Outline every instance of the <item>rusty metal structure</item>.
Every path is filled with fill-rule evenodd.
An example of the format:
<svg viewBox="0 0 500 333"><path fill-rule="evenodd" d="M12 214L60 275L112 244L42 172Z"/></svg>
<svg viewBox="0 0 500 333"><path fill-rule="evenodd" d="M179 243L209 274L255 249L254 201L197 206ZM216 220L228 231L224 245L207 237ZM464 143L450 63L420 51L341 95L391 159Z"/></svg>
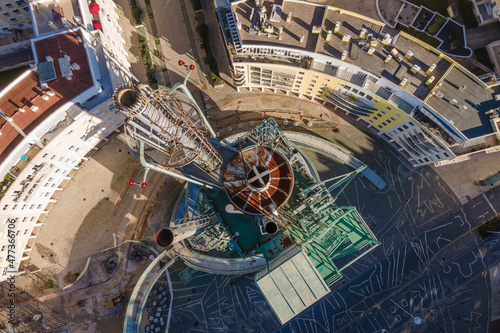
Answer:
<svg viewBox="0 0 500 333"><path fill-rule="evenodd" d="M277 151L265 146L255 145L241 150L240 154L234 156L228 163L223 176L223 182L229 198L236 208L247 214L254 215L262 215L277 214L277 212L288 200L293 189L293 171L289 162L285 156Z"/></svg>
<svg viewBox="0 0 500 333"><path fill-rule="evenodd" d="M292 278L304 279L299 284L316 290L318 297L301 301L307 307L329 291L331 286L342 278L342 270L374 249L379 243L355 207L337 205L337 198L355 176L364 170L364 165L346 174L340 174L326 181L335 183L327 187L320 178L313 164L283 132L273 118L266 119L252 130L241 134L223 142L219 141L186 85L186 80L176 85L169 91L152 89L145 85L128 85L117 88L113 95L116 107L126 115L125 130L129 146L139 157L146 171L151 170L170 175L189 182L180 196L172 216L168 217L156 236L157 244L180 255L191 272L205 272L217 274L243 274L256 273L257 283L282 321L290 320L280 310L281 306L298 302L285 285L270 285L271 281L277 281L273 274L281 276L286 260L293 260L295 267L304 267L304 271L290 272ZM142 304L138 311L130 303L124 331L139 332L138 319L143 310ZM273 305L272 288L281 288L284 299L282 303ZM188 282L193 278L187 273L181 275L182 280Z"/></svg>

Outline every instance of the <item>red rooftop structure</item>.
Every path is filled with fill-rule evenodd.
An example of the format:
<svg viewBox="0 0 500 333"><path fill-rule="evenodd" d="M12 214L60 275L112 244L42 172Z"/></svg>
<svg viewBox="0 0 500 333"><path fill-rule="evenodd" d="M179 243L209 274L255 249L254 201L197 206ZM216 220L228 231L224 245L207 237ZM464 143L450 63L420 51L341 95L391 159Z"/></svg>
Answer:
<svg viewBox="0 0 500 333"><path fill-rule="evenodd" d="M4 118L0 116L0 164L24 138L18 131L19 128L27 135L62 106L94 85L81 30L53 35L40 40L32 41L33 51L38 71L32 69L24 74L15 82L4 89L0 94L0 109L14 124L18 129L7 122Z"/></svg>

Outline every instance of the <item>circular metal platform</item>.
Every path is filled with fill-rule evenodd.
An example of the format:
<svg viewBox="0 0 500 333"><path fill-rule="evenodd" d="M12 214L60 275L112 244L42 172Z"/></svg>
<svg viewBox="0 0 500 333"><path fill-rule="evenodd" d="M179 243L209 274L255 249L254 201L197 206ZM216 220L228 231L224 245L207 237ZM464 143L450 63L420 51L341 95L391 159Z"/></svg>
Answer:
<svg viewBox="0 0 500 333"><path fill-rule="evenodd" d="M278 211L288 200L293 189L294 180L293 171L289 162L285 156L279 152L270 148L262 146L251 146L243 149L241 153L234 156L227 165L223 175L223 181L228 197L236 208L245 213L253 215L267 215Z"/></svg>

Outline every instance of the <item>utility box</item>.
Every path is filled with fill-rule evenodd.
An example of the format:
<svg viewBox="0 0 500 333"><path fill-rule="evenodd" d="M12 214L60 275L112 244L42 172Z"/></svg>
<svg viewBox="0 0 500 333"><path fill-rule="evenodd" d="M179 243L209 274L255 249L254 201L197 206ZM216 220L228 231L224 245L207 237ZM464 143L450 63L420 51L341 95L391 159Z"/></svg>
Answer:
<svg viewBox="0 0 500 333"><path fill-rule="evenodd" d="M334 33L338 33L339 30L341 25L341 22L336 22L335 28L334 29Z"/></svg>
<svg viewBox="0 0 500 333"><path fill-rule="evenodd" d="M328 30L327 33L326 37L326 41L330 41L332 36L332 30Z"/></svg>
<svg viewBox="0 0 500 333"><path fill-rule="evenodd" d="M426 74L430 74L434 71L437 66L436 64L432 64L426 72Z"/></svg>
<svg viewBox="0 0 500 333"><path fill-rule="evenodd" d="M347 56L347 51L343 51L341 58L341 60L345 60Z"/></svg>

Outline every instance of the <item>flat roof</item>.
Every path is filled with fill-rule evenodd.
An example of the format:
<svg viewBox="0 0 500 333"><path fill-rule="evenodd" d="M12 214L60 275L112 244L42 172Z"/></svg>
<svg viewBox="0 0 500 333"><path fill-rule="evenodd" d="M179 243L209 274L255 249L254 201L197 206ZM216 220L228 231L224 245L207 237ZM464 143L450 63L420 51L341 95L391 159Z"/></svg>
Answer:
<svg viewBox="0 0 500 333"><path fill-rule="evenodd" d="M493 94L495 90L483 86L477 78L471 77L472 74L466 72L455 66L446 76L442 81L442 84L436 88L435 94L427 100L427 104L446 118L454 123L455 126L469 139L488 134L494 132L487 116L484 113L494 108L500 107L500 102L495 101ZM442 98L439 98L440 93L442 94ZM463 106L467 107L465 110Z"/></svg>
<svg viewBox="0 0 500 333"><path fill-rule="evenodd" d="M79 70L73 69L71 82L61 75L61 69L59 63L54 64L56 79L46 82L47 88L43 89L37 72L32 72L7 90L2 92L0 99L0 108L6 115L12 119L15 125L28 134L55 111L60 107L72 99L93 86L93 82L84 44L78 41L77 37L83 40L80 30L53 35L34 42L36 56L35 60L36 64L46 61L47 55L56 62L65 55L69 56L71 64L77 63ZM4 118L0 118L0 161L5 158L23 138L12 125L7 124ZM38 107L37 111L30 111L32 106ZM53 97L46 93L50 91L54 92ZM43 96L49 96L45 100ZM24 109L22 113L19 108Z"/></svg>
<svg viewBox="0 0 500 333"><path fill-rule="evenodd" d="M239 31L240 37L243 44L270 45L276 46L277 45L299 49L304 49L314 53L319 34L311 34L312 26L321 26L325 10L325 6L318 6L314 4L291 2L285 0L269 1L265 1L264 5L268 19L266 23L270 25L274 28L273 34L277 35L279 27L283 26L283 31L281 35L281 40L275 37L268 37L266 33L259 35L256 33L250 33L249 30L252 26L251 16L253 8L254 12L253 22L257 22L259 9L255 7L255 1L250 0L245 2L233 3L232 5L233 9L242 25L242 27ZM273 5L281 6L282 10L279 22L270 21ZM286 22L287 15L292 12L291 23ZM300 42L301 36L304 36L304 42Z"/></svg>
<svg viewBox="0 0 500 333"><path fill-rule="evenodd" d="M268 273L258 278L256 282L265 297L282 324L288 321L330 292L330 288L326 284L306 254L301 250L298 252L293 251L277 261L286 260L273 269Z"/></svg>
<svg viewBox="0 0 500 333"><path fill-rule="evenodd" d="M434 52L404 36L399 34L395 47L402 58L402 63L397 62L394 56L387 64L385 60L392 50L392 46L384 45L378 40L377 45L372 46L376 51L371 55L366 52L370 46L367 37L371 33L374 39L378 39L383 29L383 23L377 24L359 17L350 15L337 9L331 8L327 12L324 27L325 31L334 30L337 21L341 23L338 33L333 33L330 41L326 41L326 33L324 32L318 46L317 52L337 58L341 58L342 52L347 51L347 57L345 61L382 77L397 85L405 78L409 81L402 88L423 100L451 65L451 63ZM433 83L425 86L428 76L425 72L434 64L437 65L431 75L435 77ZM350 35L352 43L342 42L342 38L344 34ZM413 74L411 70L416 65L421 68L417 74ZM410 50L414 56L410 59L406 59L405 55ZM359 38L362 29L366 29L365 38Z"/></svg>
<svg viewBox="0 0 500 333"><path fill-rule="evenodd" d="M74 15L80 15L80 11L77 0L53 0L44 2L32 3L33 14L39 34L48 33L58 29L62 29L75 25L73 18Z"/></svg>

